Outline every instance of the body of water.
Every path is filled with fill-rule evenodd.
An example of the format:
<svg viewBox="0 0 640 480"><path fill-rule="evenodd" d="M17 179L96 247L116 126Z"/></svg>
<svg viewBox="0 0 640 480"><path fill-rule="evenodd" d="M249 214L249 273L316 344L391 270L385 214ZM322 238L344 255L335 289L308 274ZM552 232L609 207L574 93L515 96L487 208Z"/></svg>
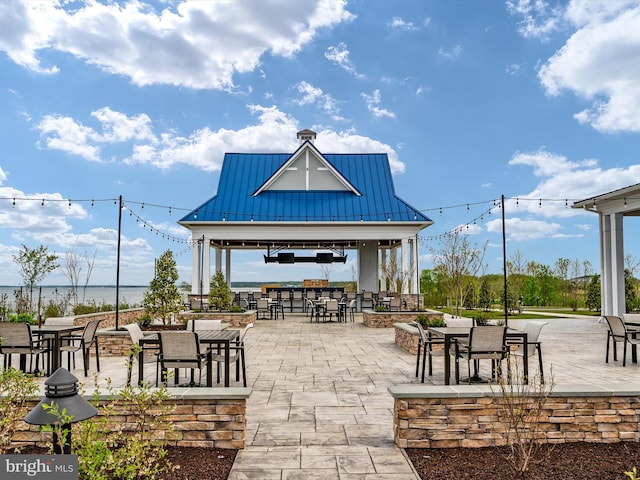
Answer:
<svg viewBox="0 0 640 480"><path fill-rule="evenodd" d="M115 305L116 301L116 286L91 286L84 289L78 288L78 303L102 305L102 304ZM146 286L121 286L119 289L119 304L125 303L131 306L139 306L143 303L144 294L148 287ZM42 295L42 304L47 305L52 299L56 304L66 298L70 291L70 288L66 286L53 287L44 285L41 289ZM15 297L14 292L21 289L19 286L0 286L0 296L7 295L8 302L11 306L15 304ZM37 301L39 293L39 288L33 291L34 301ZM23 292L26 294L26 290L22 287Z"/></svg>

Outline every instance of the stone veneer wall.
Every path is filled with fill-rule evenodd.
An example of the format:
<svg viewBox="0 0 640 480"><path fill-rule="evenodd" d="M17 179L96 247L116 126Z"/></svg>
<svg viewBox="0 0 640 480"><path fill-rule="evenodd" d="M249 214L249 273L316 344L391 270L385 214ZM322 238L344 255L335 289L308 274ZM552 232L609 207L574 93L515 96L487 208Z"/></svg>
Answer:
<svg viewBox="0 0 640 480"><path fill-rule="evenodd" d="M394 436L396 445L401 448L427 448L482 447L504 445L506 428L499 418L498 407L502 395L498 390L494 393L488 385L466 386L397 385L388 388L394 399ZM540 443L588 442L605 443L624 441L640 441L639 425L640 417L640 391L622 386L600 387L592 385L555 385L546 401L540 421ZM517 395L517 386L513 391Z"/></svg>
<svg viewBox="0 0 640 480"><path fill-rule="evenodd" d="M419 335L418 329L406 323L394 323L395 335L395 344L404 350L412 354L417 354Z"/></svg>
<svg viewBox="0 0 640 480"><path fill-rule="evenodd" d="M412 321L416 321L417 315L423 315L430 319L435 318L443 318L443 313L435 311L411 311L389 312L378 312L371 310L362 310L363 322L367 327L378 328L389 328L393 327L395 323L408 323Z"/></svg>
<svg viewBox="0 0 640 480"><path fill-rule="evenodd" d="M123 356L129 354L131 346L130 336L126 330L121 330L117 331L112 328L110 329L100 329L97 333L100 356ZM224 323L229 323L231 328L244 328L247 324L256 322L257 311L248 311L243 313L215 314L194 314L184 313L178 315L178 323L186 323L188 319L192 319L211 318L222 319ZM122 323L123 318L120 318L119 325L125 325L133 322L126 322ZM94 350L92 349L90 355L94 356Z"/></svg>
<svg viewBox="0 0 640 480"><path fill-rule="evenodd" d="M170 407L169 419L172 429L160 429L155 432L157 438L165 439L167 444L188 447L203 447L233 449L241 449L245 448L246 430L246 400L251 393L251 388L235 388L200 388L177 392L163 404ZM20 422L18 429L12 438L11 447L17 447L36 444L43 446L50 440L50 434L41 432L39 426ZM118 402L112 404L115 410L111 416L115 425L121 426L132 425L134 413ZM112 396L102 396L99 400L101 405L111 403ZM37 405L39 400L32 400L25 410L25 414ZM173 389L169 388L170 395ZM87 400L93 399L87 396Z"/></svg>

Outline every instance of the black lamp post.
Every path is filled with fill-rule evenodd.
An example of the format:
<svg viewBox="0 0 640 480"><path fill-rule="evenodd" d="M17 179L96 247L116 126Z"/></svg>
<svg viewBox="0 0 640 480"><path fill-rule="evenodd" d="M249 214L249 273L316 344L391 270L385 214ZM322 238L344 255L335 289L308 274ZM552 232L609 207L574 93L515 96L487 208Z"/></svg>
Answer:
<svg viewBox="0 0 640 480"><path fill-rule="evenodd" d="M58 368L45 382L45 397L29 412L25 418L26 423L37 425L54 425L60 422L60 418L43 407L56 405L58 414L65 411L65 416L71 416L70 422L60 426L65 434L65 442L62 447L59 443L55 428L53 434L54 454L71 454L71 423L79 422L95 416L98 411L95 407L78 394L78 379L64 368Z"/></svg>

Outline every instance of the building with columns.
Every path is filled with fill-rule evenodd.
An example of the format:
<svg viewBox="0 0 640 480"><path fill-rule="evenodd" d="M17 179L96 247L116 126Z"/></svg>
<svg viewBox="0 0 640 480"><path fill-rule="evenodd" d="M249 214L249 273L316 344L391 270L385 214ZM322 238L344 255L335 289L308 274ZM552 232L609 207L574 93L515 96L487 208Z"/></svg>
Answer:
<svg viewBox="0 0 640 480"><path fill-rule="evenodd" d="M640 216L640 183L576 202L571 207L580 208L599 214L600 269L601 275L601 314L623 317L626 312L625 301L624 254L624 217L633 217Z"/></svg>
<svg viewBox="0 0 640 480"><path fill-rule="evenodd" d="M348 255L356 254L358 290L378 292L381 280L381 266L390 251L400 257L401 293L419 293L418 247L420 231L434 222L396 195L387 154L324 154L315 147L316 132L302 129L297 135L299 146L294 153L226 153L221 170L217 193L181 219L178 223L192 231L192 294L208 294L212 271L222 271L231 283L232 252L239 250L263 250L265 263L290 263L303 262L322 263L345 262Z"/></svg>

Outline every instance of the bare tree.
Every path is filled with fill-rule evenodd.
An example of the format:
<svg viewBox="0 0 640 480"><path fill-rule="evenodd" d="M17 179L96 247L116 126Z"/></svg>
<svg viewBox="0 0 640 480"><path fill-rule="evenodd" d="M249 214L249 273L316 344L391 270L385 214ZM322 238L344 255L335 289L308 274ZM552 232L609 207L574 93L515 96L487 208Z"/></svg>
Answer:
<svg viewBox="0 0 640 480"><path fill-rule="evenodd" d="M75 251L75 242L73 248L70 250L65 252L65 272L70 285L70 296L75 306L78 302L78 288L79 280L82 269L81 258Z"/></svg>
<svg viewBox="0 0 640 480"><path fill-rule="evenodd" d="M386 279L389 283L388 288L385 284L385 291L387 288L392 292L402 292L409 279L409 272L403 272L401 266L401 261L399 258L399 253L398 249L390 249L385 262L381 263L381 271L382 277Z"/></svg>
<svg viewBox="0 0 640 480"><path fill-rule="evenodd" d="M477 278L486 267L484 257L488 244L488 240L483 246L479 247L475 244L470 242L466 235L457 232L444 237L441 250L432 249L435 269L442 274L450 297L455 298L455 311L458 316L460 305L464 304L465 298L473 281Z"/></svg>
<svg viewBox="0 0 640 480"><path fill-rule="evenodd" d="M93 268L94 268L96 253L97 255L97 250L93 252L93 257L89 258L87 254L84 255L84 259L87 267L83 289L82 303L84 303L86 296L86 289L89 283Z"/></svg>
<svg viewBox="0 0 640 480"><path fill-rule="evenodd" d="M331 272L332 268L332 264L320 264L320 268L322 273L322 278L328 282Z"/></svg>

